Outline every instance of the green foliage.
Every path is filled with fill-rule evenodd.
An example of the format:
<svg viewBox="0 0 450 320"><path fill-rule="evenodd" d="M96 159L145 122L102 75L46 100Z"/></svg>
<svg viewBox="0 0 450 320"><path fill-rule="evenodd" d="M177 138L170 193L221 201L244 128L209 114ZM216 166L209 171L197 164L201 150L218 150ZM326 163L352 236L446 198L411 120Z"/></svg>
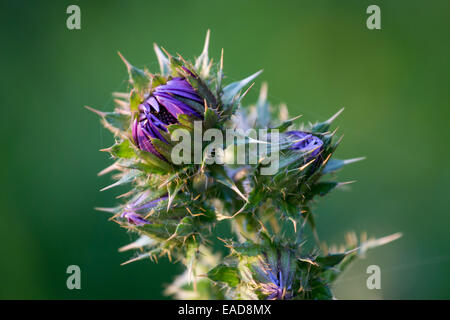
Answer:
<svg viewBox="0 0 450 320"><path fill-rule="evenodd" d="M227 284L231 287L233 287L237 286L240 282L239 271L237 267L230 267L223 264L221 264L211 269L207 274L208 278L214 281Z"/></svg>

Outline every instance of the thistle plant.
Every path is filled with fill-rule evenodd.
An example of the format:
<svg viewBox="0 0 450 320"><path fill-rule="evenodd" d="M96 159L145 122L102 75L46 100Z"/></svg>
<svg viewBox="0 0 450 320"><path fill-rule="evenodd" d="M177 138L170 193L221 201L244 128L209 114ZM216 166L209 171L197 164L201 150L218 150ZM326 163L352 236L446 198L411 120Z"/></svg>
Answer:
<svg viewBox="0 0 450 320"><path fill-rule="evenodd" d="M316 226L314 208L318 199L348 183L336 181L334 172L363 158L343 160L332 158L341 140L332 126L340 111L325 122L298 125L297 118L289 119L286 106L273 107L267 100L267 85L263 83L257 104L245 107L243 99L261 70L242 80L225 84L223 52L217 64L208 55L209 37L208 31L203 51L193 62L178 55L172 55L155 44L154 48L160 69L157 73L135 67L119 54L127 68L130 82L129 93L114 93L116 106L111 113L88 108L100 116L104 126L114 134L116 144L103 150L109 153L114 163L99 174L114 173L115 182L101 191L124 185L131 187L129 191L120 196L121 204L112 208L96 208L111 214L111 219L136 236L136 241L119 249L123 251L133 250L135 254L124 264L143 259L156 261L162 256L185 265L186 271L165 289L165 293L180 299L333 299L332 284L352 261L361 256L369 249L397 239L398 234L375 240L364 236L359 240L352 234L348 236L346 244L340 247L328 246L320 241ZM228 135L231 130L235 133L231 141L217 138ZM213 243L223 244L223 250Z"/></svg>

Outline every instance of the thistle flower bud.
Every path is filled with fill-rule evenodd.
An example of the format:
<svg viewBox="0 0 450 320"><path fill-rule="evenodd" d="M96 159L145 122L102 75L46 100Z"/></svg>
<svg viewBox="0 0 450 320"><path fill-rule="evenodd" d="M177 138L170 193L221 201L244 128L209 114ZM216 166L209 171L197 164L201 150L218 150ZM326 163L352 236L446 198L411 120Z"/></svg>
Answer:
<svg viewBox="0 0 450 320"><path fill-rule="evenodd" d="M145 224L148 224L149 222L143 218L138 214L132 211L124 211L121 215L121 217L127 219L128 223L138 226L141 226Z"/></svg>
<svg viewBox="0 0 450 320"><path fill-rule="evenodd" d="M315 158L319 155L323 148L323 144L322 140L315 136L310 133L301 131L290 131L285 134L290 138L293 139L290 149L294 150L298 150L298 151L307 154L307 162Z"/></svg>
<svg viewBox="0 0 450 320"><path fill-rule="evenodd" d="M255 263L252 267L253 271L257 274L260 281L260 286L259 291L269 300L292 299L292 285L295 271L296 271L294 262L292 263L289 251L285 250L278 252L278 256L275 256L273 260L266 256Z"/></svg>
<svg viewBox="0 0 450 320"><path fill-rule="evenodd" d="M148 195L148 193L144 193L139 196L136 200L131 202L131 204L127 204L126 208L119 217L127 219L128 223L138 226L141 226L145 224L151 223L145 219L140 213L147 213L151 209L155 207L163 201L167 199L167 195L147 202L143 202Z"/></svg>
<svg viewBox="0 0 450 320"><path fill-rule="evenodd" d="M228 265L221 264L208 272L208 277L217 283L225 284L230 287L229 298L278 300L294 298L296 289L298 291L298 281L301 276L298 272L297 267L297 255L300 251L298 246L284 245L277 241L273 241L263 232L258 235L258 243L248 240L243 243L227 243L227 247L231 248L232 252L228 261Z"/></svg>
<svg viewBox="0 0 450 320"><path fill-rule="evenodd" d="M144 102L138 106L139 114L134 121L132 128L133 139L137 147L142 150L149 152L163 159L165 158L156 150L150 139L159 139L164 142L167 142L160 131L166 132L169 125L178 123L177 117L181 114L202 118L202 115L189 105L189 102L202 103L202 99L196 92L192 86L184 78L178 77L170 80L165 84L157 86Z"/></svg>

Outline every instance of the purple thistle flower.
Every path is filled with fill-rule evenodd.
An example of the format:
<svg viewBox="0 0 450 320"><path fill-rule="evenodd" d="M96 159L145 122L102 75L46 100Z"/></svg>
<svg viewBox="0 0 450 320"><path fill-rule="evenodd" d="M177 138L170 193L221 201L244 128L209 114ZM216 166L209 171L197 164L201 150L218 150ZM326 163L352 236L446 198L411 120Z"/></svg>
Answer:
<svg viewBox="0 0 450 320"><path fill-rule="evenodd" d="M307 161L317 157L322 150L323 144L322 140L315 136L310 133L301 131L290 131L286 133L291 139L294 139L290 149L299 151L308 155Z"/></svg>
<svg viewBox="0 0 450 320"><path fill-rule="evenodd" d="M127 205L126 210L119 216L126 219L127 219L129 223L137 226L141 226L145 224L149 224L150 223L138 213L143 211L144 213L148 212L151 208L155 207L162 201L166 200L168 196L165 196L143 203L143 201L149 194L145 192L137 198L132 204Z"/></svg>
<svg viewBox="0 0 450 320"><path fill-rule="evenodd" d="M283 280L283 275L281 271L278 272L278 277L271 272L270 273L271 282L265 283L261 285L263 293L268 295L266 300L273 300L290 299L292 296L289 290L291 290L291 285L286 284Z"/></svg>
<svg viewBox="0 0 450 320"><path fill-rule="evenodd" d="M170 79L166 84L157 86L151 94L143 103L139 105L139 113L138 118L134 120L132 131L133 139L138 148L156 155L164 160L162 155L158 152L152 144L151 139L156 138L161 140L167 142L163 137L159 131L167 132L167 126L178 123L177 118L179 114L185 114L201 118L203 117L195 110L181 99L189 100L202 105L203 99L199 96L191 85L183 78L179 78Z"/></svg>
<svg viewBox="0 0 450 320"><path fill-rule="evenodd" d="M140 215L132 211L124 211L121 215L121 217L127 219L128 223L138 226L141 226L145 224L149 224L150 223L146 220Z"/></svg>
<svg viewBox="0 0 450 320"><path fill-rule="evenodd" d="M267 295L267 300L272 300L289 299L292 297L292 293L290 292L292 288L293 274L294 273L288 263L284 265L277 259L279 261L272 261L272 263L265 261L267 259L261 259L259 265L255 270L260 277L262 281L260 285L261 291L264 295ZM288 257L288 261L290 262L290 257Z"/></svg>

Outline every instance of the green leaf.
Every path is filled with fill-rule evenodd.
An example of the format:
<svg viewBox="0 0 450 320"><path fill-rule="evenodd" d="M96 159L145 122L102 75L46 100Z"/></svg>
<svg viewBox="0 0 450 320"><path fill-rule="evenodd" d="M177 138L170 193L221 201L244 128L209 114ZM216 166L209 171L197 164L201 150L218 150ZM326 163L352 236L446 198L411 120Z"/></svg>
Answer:
<svg viewBox="0 0 450 320"><path fill-rule="evenodd" d="M182 237L187 236L195 231L195 226L193 217L187 216L183 218L177 226L176 229L175 234Z"/></svg>
<svg viewBox="0 0 450 320"><path fill-rule="evenodd" d="M332 254L325 256L316 258L315 261L318 264L323 268L330 268L335 266L339 264L346 257L348 253L341 253L337 254Z"/></svg>
<svg viewBox="0 0 450 320"><path fill-rule="evenodd" d="M118 186L132 182L133 180L142 175L142 172L137 170L130 170L130 171L126 173L116 182L100 190L100 191L104 191Z"/></svg>
<svg viewBox="0 0 450 320"><path fill-rule="evenodd" d="M360 161L365 159L365 157L359 157L361 158L356 158L344 160L334 159L329 160L322 172L324 174L332 172L334 172L340 169L344 166L348 164Z"/></svg>
<svg viewBox="0 0 450 320"><path fill-rule="evenodd" d="M165 174L166 172L165 170L161 170L161 169L153 165L142 162L134 162L132 163L126 164L122 164L119 166L126 168L138 170L144 173L151 174Z"/></svg>
<svg viewBox="0 0 450 320"><path fill-rule="evenodd" d="M262 73L262 69L252 75L240 81L234 82L228 85L223 89L222 102L225 104L232 104L236 98L237 94L247 85L253 80L260 74Z"/></svg>
<svg viewBox="0 0 450 320"><path fill-rule="evenodd" d="M235 267L230 267L223 264L221 264L210 270L207 274L208 278L214 281L225 283L232 287L234 287L240 283L239 270Z"/></svg>
<svg viewBox="0 0 450 320"><path fill-rule="evenodd" d="M185 98L181 97L177 97L177 101L178 100L186 104L196 111L200 114L203 114L205 109L204 105L201 103Z"/></svg>
<svg viewBox="0 0 450 320"><path fill-rule="evenodd" d="M182 68L183 64L180 60L172 56L169 56L169 62L171 71L173 76L175 77L180 76L180 72L179 71L183 70Z"/></svg>
<svg viewBox="0 0 450 320"><path fill-rule="evenodd" d="M311 290L308 295L308 299L315 300L330 300L334 298L334 297L328 285L318 279L313 279L310 283Z"/></svg>
<svg viewBox="0 0 450 320"><path fill-rule="evenodd" d="M312 186L310 193L312 195L311 198L316 195L324 196L338 186L340 184L337 182L319 182Z"/></svg>
<svg viewBox="0 0 450 320"><path fill-rule="evenodd" d="M308 220L308 222L312 228L314 231L316 227L315 222L313 216L313 214L311 210L308 206L303 206L300 211L303 218Z"/></svg>
<svg viewBox="0 0 450 320"><path fill-rule="evenodd" d="M201 121L199 118L185 114L179 114L177 118L179 123L184 126L189 128L192 129L194 128L194 121Z"/></svg>
<svg viewBox="0 0 450 320"><path fill-rule="evenodd" d="M210 65L211 67L210 61L208 55L208 51L210 34L210 30L208 30L207 33L205 41L203 50L201 54L196 60L195 65L195 69L202 77L207 78L209 75Z"/></svg>
<svg viewBox="0 0 450 320"><path fill-rule="evenodd" d="M104 121L109 125L122 131L127 131L130 126L130 122L131 120L129 115L121 114L123 113L110 112L106 112L104 116Z"/></svg>
<svg viewBox="0 0 450 320"><path fill-rule="evenodd" d="M120 52L119 51L119 55L125 64L127 68L129 74L130 80L136 90L142 93L143 92L149 87L150 81L149 77L147 75L144 71L137 68L132 65L124 58Z"/></svg>
<svg viewBox="0 0 450 320"><path fill-rule="evenodd" d="M103 123L107 128L114 132L115 132L115 130L127 131L130 126L131 119L129 115L124 114L115 112L105 112L97 110L88 106L85 106L85 108L94 113L102 117Z"/></svg>
<svg viewBox="0 0 450 320"><path fill-rule="evenodd" d="M152 88L156 88L157 86L166 84L167 80L160 75L156 74L157 75L153 75L151 84Z"/></svg>
<svg viewBox="0 0 450 320"><path fill-rule="evenodd" d="M208 86L201 78L194 74L194 75L188 72L181 68L179 68L179 73L181 73L186 79L189 83L196 91L201 97L205 99L209 107L216 107L217 105L217 100L213 93L211 91Z"/></svg>
<svg viewBox="0 0 450 320"><path fill-rule="evenodd" d="M207 130L207 129L215 127L218 121L218 117L216 113L211 109L210 108L206 108L204 114L204 129Z"/></svg>
<svg viewBox="0 0 450 320"><path fill-rule="evenodd" d="M160 66L161 74L161 75L165 76L169 75L170 71L170 66L168 58L167 58L155 42L154 45L154 50L157 56L158 61Z"/></svg>
<svg viewBox="0 0 450 320"><path fill-rule="evenodd" d="M285 132L293 123L296 120L301 116L297 116L297 117L284 121L280 124L279 125L269 129L269 132L274 130L278 130L281 133Z"/></svg>
<svg viewBox="0 0 450 320"><path fill-rule="evenodd" d="M167 210L169 210L176 196L180 190L183 184L177 181L176 181L174 182L169 184L167 188L168 190L168 203Z"/></svg>
<svg viewBox="0 0 450 320"><path fill-rule="evenodd" d="M215 180L216 181L226 186L232 190L236 193L247 203L248 203L248 199L246 197L239 189L236 185L231 178L230 179L225 171L223 166L210 166L211 170L212 176Z"/></svg>
<svg viewBox="0 0 450 320"><path fill-rule="evenodd" d="M130 100L129 107L131 112L137 112L139 106L142 101L141 95L135 90L133 89L130 94L129 102Z"/></svg>
<svg viewBox="0 0 450 320"><path fill-rule="evenodd" d="M314 133L323 133L327 131L330 127L331 123L343 112L344 108L343 108L337 112L337 113L327 120L323 122L318 123L313 126L311 130Z"/></svg>
<svg viewBox="0 0 450 320"><path fill-rule="evenodd" d="M233 250L235 250L238 254L242 254L248 256L256 256L262 253L262 251L261 246L251 241L245 241L247 242L233 244Z"/></svg>
<svg viewBox="0 0 450 320"><path fill-rule="evenodd" d="M172 149L171 145L168 144L159 139L155 138L151 139L151 141L152 144L155 148L163 157L169 161L171 161L171 153Z"/></svg>
<svg viewBox="0 0 450 320"><path fill-rule="evenodd" d="M169 163L161 159L157 156L149 152L143 151L138 151L140 158L144 160L144 162L153 167L161 172L165 173L169 172L173 169L172 168Z"/></svg>
<svg viewBox="0 0 450 320"><path fill-rule="evenodd" d="M111 148L107 149L114 157L129 159L133 158L137 155L136 154L134 150L131 146L129 140L123 140L122 142L114 145Z"/></svg>
<svg viewBox="0 0 450 320"><path fill-rule="evenodd" d="M151 223L153 224L148 224L138 227L137 228L137 229L145 234L150 236L161 240L165 240L168 239L173 231L173 226L171 229L169 225L165 224L161 224Z"/></svg>

